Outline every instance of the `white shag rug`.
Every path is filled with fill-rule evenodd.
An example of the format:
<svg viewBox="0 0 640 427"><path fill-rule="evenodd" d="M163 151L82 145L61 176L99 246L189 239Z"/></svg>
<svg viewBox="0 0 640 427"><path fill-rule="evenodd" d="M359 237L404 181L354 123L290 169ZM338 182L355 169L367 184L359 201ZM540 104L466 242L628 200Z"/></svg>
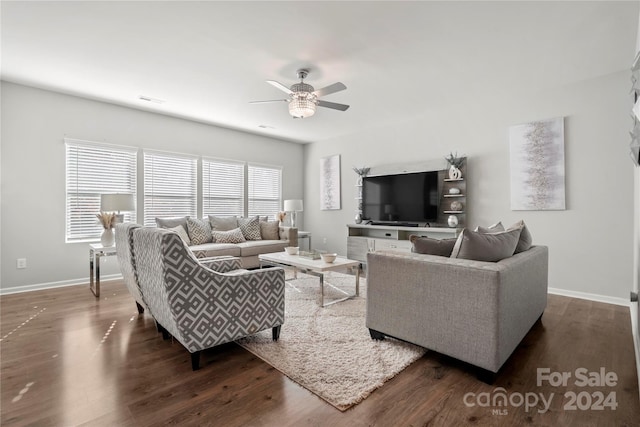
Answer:
<svg viewBox="0 0 640 427"><path fill-rule="evenodd" d="M366 279L360 278L360 297L345 301L323 308L319 306L319 281L317 277L298 273L298 279L287 281L285 300L285 320L277 343L272 340L270 329L236 341L240 345L277 369L291 379L343 412L358 403L425 353L425 349L408 343L389 338L382 341L372 340L365 325L366 299ZM345 296L331 288L332 284L353 294L355 289L355 276L332 272L325 276L325 302ZM292 277L292 272L287 271L287 278Z"/></svg>

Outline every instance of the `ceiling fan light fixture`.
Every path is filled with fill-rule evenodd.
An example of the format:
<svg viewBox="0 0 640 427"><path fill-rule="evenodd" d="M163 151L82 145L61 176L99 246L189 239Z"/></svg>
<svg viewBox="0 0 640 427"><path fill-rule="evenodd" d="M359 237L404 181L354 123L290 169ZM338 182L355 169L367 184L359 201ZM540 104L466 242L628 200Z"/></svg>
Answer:
<svg viewBox="0 0 640 427"><path fill-rule="evenodd" d="M294 97L289 103L289 112L292 117L297 118L305 118L310 117L314 115L316 110L316 103L306 97Z"/></svg>

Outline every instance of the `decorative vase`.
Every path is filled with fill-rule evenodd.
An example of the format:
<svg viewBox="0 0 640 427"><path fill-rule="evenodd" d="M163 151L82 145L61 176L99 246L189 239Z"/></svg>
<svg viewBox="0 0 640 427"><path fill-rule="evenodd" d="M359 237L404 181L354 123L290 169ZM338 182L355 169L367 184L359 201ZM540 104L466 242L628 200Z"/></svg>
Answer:
<svg viewBox="0 0 640 427"><path fill-rule="evenodd" d="M451 202L450 208L454 211L462 211L462 207L463 207L461 202L456 200L456 201Z"/></svg>
<svg viewBox="0 0 640 427"><path fill-rule="evenodd" d="M462 178L462 174L460 170L456 167L452 165L451 164L449 171L449 178L453 180L458 180Z"/></svg>
<svg viewBox="0 0 640 427"><path fill-rule="evenodd" d="M355 222L356 224L360 224L362 221L362 216L360 212L358 212L355 217Z"/></svg>
<svg viewBox="0 0 640 427"><path fill-rule="evenodd" d="M101 236L101 243L103 247L110 247L114 245L114 233L112 228L105 228Z"/></svg>
<svg viewBox="0 0 640 427"><path fill-rule="evenodd" d="M452 228L457 226L459 222L458 223L458 219L456 215L450 215L447 220L449 227L453 227Z"/></svg>

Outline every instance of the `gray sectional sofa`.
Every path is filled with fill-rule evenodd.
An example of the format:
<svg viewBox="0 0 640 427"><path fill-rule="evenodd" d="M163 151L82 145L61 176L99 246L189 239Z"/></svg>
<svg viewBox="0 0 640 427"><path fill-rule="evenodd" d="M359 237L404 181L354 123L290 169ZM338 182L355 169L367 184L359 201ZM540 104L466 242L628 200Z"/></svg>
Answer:
<svg viewBox="0 0 640 427"><path fill-rule="evenodd" d="M177 231L197 258L204 258L222 256L231 256L239 258L244 269L259 267L258 254L281 252L288 246L298 246L297 228L278 225L276 221L269 221L265 218L253 217L254 218L220 217L210 216L204 219L197 219L188 217L156 218L157 227ZM252 229L257 222L258 229Z"/></svg>
<svg viewBox="0 0 640 427"><path fill-rule="evenodd" d="M404 340L482 368L483 380L490 382L530 329L541 316L547 304L548 272L548 248L544 246L533 246L529 249L495 262L489 262L414 253L386 252L369 253L367 257L367 308L366 325L370 330L372 338L383 339L386 335Z"/></svg>

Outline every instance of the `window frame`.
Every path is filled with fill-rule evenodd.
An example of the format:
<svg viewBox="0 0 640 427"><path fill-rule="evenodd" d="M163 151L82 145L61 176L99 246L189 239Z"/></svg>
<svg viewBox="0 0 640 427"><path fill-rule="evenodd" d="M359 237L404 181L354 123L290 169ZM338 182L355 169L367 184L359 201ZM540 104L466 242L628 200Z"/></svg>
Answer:
<svg viewBox="0 0 640 427"><path fill-rule="evenodd" d="M137 162L139 149L135 147L68 138L64 138L65 152L65 243L98 242L103 230L96 216L100 211L100 194L117 193L130 193L137 197ZM137 209L131 212L123 212L125 221L136 220ZM118 161L109 162L109 157L120 156ZM124 174L113 179L119 169ZM85 157L81 165L80 157L81 153ZM80 210L85 212L77 214L73 210ZM71 150L76 151L73 158ZM71 195L75 195L75 200L71 199ZM122 158L127 161L122 163ZM80 178L81 172L84 176Z"/></svg>

